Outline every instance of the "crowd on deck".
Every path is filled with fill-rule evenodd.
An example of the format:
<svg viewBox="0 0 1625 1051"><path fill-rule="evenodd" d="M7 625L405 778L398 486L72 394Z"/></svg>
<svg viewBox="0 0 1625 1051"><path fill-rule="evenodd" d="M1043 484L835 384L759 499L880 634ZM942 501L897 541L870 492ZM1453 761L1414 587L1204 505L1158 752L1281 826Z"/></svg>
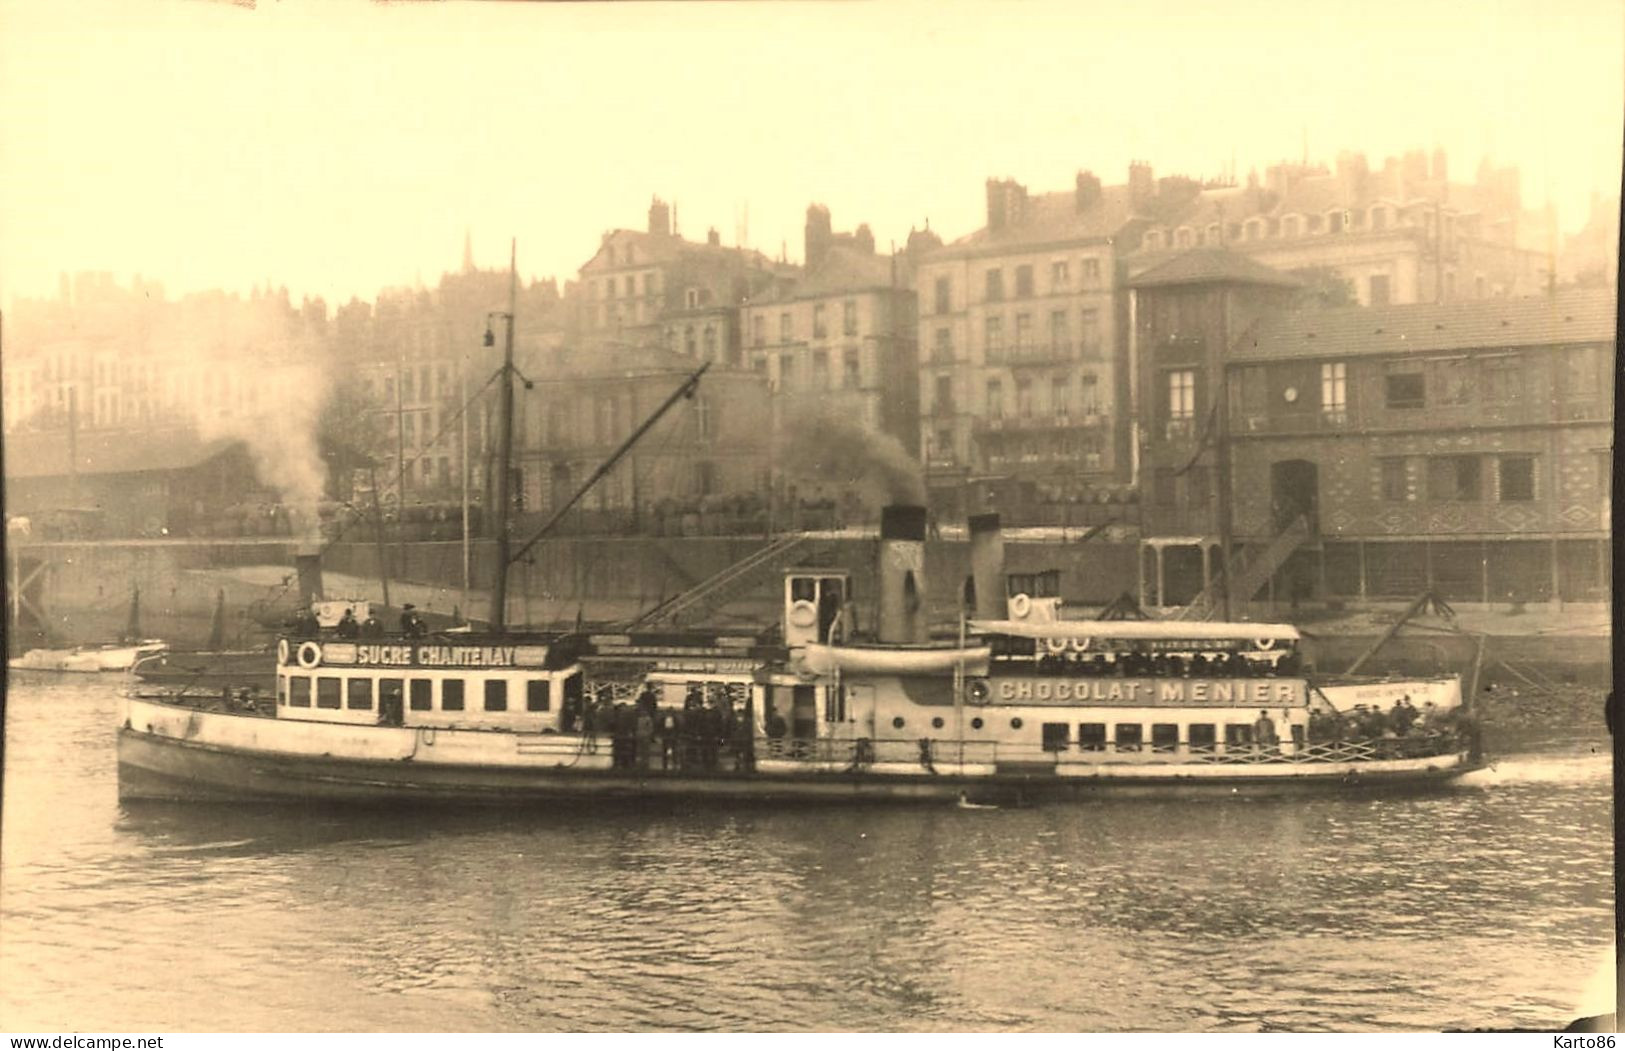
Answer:
<svg viewBox="0 0 1625 1051"><path fill-rule="evenodd" d="M608 697L587 695L567 700L561 714L563 732L584 734L583 750L594 753L607 738L614 769L680 771L750 770L753 762L753 734L748 704L743 710L731 698L717 694L707 696L699 686L690 686L681 708L660 706L654 687L646 685L634 702L616 701Z"/></svg>
<svg viewBox="0 0 1625 1051"><path fill-rule="evenodd" d="M1045 651L1044 644L1039 643L1037 665L1040 673L1092 677L1150 677L1239 678L1294 675L1302 672L1302 657L1295 651L1285 651L1273 659L1257 658L1234 652L1184 654L1125 652L1112 655L1060 654Z"/></svg>

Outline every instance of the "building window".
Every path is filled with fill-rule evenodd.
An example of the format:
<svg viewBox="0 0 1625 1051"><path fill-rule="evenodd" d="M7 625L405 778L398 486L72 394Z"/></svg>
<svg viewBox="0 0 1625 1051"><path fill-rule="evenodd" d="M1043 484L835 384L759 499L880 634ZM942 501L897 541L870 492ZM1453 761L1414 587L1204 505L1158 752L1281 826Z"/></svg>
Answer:
<svg viewBox="0 0 1625 1051"><path fill-rule="evenodd" d="M1425 407L1426 401L1424 376L1418 367L1408 363L1398 366L1391 366L1385 377L1386 407L1392 409L1411 409Z"/></svg>
<svg viewBox="0 0 1625 1051"><path fill-rule="evenodd" d="M712 438L714 426L712 407L708 398L702 396L695 399L696 434L699 439L706 440Z"/></svg>
<svg viewBox="0 0 1625 1051"><path fill-rule="evenodd" d="M1064 290L1070 286L1069 261L1060 260L1052 262L1052 276L1051 281L1053 290Z"/></svg>
<svg viewBox="0 0 1625 1051"><path fill-rule="evenodd" d="M828 353L824 350L817 350L812 357L812 374L811 379L813 390L827 390L829 384Z"/></svg>
<svg viewBox="0 0 1625 1051"><path fill-rule="evenodd" d="M1067 312L1063 310L1056 310L1051 312L1050 329L1050 340L1053 351L1059 355L1070 355L1070 344Z"/></svg>
<svg viewBox="0 0 1625 1051"><path fill-rule="evenodd" d="M935 331L935 341L933 355L934 360L945 363L953 359L952 337L950 328L944 327L938 327Z"/></svg>
<svg viewBox="0 0 1625 1051"><path fill-rule="evenodd" d="M1175 234L1177 246L1181 248L1188 248L1192 246L1194 242L1194 233L1192 229L1188 227L1179 227Z"/></svg>
<svg viewBox="0 0 1625 1051"><path fill-rule="evenodd" d="M1085 415L1095 415L1099 412L1098 391L1098 383L1096 375L1092 373L1084 373L1080 378L1081 392L1081 403L1080 410Z"/></svg>
<svg viewBox="0 0 1625 1051"><path fill-rule="evenodd" d="M1015 323L1013 349L1019 351L1031 345L1031 315L1025 312L1016 314Z"/></svg>
<svg viewBox="0 0 1625 1051"><path fill-rule="evenodd" d="M527 689L526 710L532 712L544 712L550 710L550 682L545 679L530 679L527 683Z"/></svg>
<svg viewBox="0 0 1625 1051"><path fill-rule="evenodd" d="M347 705L348 709L369 710L373 707L373 683L371 679L359 678L349 679L347 686Z"/></svg>
<svg viewBox="0 0 1625 1051"><path fill-rule="evenodd" d="M446 711L465 711L465 682L461 679L444 679L441 686L441 710Z"/></svg>
<svg viewBox="0 0 1625 1051"><path fill-rule="evenodd" d="M1002 301L1004 297L1002 274L1002 269L989 269L985 275L985 301L994 302Z"/></svg>
<svg viewBox="0 0 1625 1051"><path fill-rule="evenodd" d="M700 289L689 288L685 290L685 304L688 309L697 309L700 304Z"/></svg>
<svg viewBox="0 0 1625 1051"><path fill-rule="evenodd" d="M859 350L849 349L844 352L843 359L844 386L849 389L858 389L861 385L861 362Z"/></svg>
<svg viewBox="0 0 1625 1051"><path fill-rule="evenodd" d="M814 339L821 339L826 338L825 305L821 303L814 305L812 330Z"/></svg>
<svg viewBox="0 0 1625 1051"><path fill-rule="evenodd" d="M709 324L705 327L703 336L705 360L712 361L716 360L717 336L715 326Z"/></svg>
<svg viewBox="0 0 1625 1051"><path fill-rule="evenodd" d="M1346 392L1346 364L1341 362L1323 364L1321 368L1321 396L1322 414L1329 422L1342 423L1346 418L1347 407Z"/></svg>
<svg viewBox="0 0 1625 1051"><path fill-rule="evenodd" d="M1085 356L1097 356L1100 350L1099 315L1098 309L1091 308L1080 311L1080 349Z"/></svg>
<svg viewBox="0 0 1625 1051"><path fill-rule="evenodd" d="M1390 280L1389 275L1378 275L1374 274L1369 277L1368 285L1369 289L1368 294L1369 305L1374 306L1388 305L1391 301Z"/></svg>
<svg viewBox="0 0 1625 1051"><path fill-rule="evenodd" d="M289 706L309 708L311 704L310 689L310 679L306 676L290 676L289 681Z"/></svg>
<svg viewBox="0 0 1625 1051"><path fill-rule="evenodd" d="M432 709L432 681L427 679L410 679L409 684L409 706L412 711L428 711Z"/></svg>
<svg viewBox="0 0 1625 1051"><path fill-rule="evenodd" d="M1068 417L1071 411L1072 391L1071 377L1064 375L1057 375L1052 377L1051 393L1051 406L1054 413L1060 417Z"/></svg>
<svg viewBox="0 0 1625 1051"><path fill-rule="evenodd" d="M996 317L986 317L985 322L985 351L987 360L994 361L1002 358L1003 350L1002 318Z"/></svg>
<svg viewBox="0 0 1625 1051"><path fill-rule="evenodd" d="M779 320L779 338L781 343L786 343L791 342L793 336L792 317L791 313L787 312L781 312Z"/></svg>
<svg viewBox="0 0 1625 1051"><path fill-rule="evenodd" d="M635 296L635 275L626 275L624 279L624 293L626 297L630 298Z"/></svg>
<svg viewBox="0 0 1625 1051"><path fill-rule="evenodd" d="M786 353L779 355L779 381L780 389L789 390L794 384L795 360L792 354Z"/></svg>
<svg viewBox="0 0 1625 1051"><path fill-rule="evenodd" d="M1428 461L1429 477L1429 495L1432 500L1458 502L1478 501L1480 495L1480 457L1472 455L1430 457Z"/></svg>
<svg viewBox="0 0 1625 1051"><path fill-rule="evenodd" d="M753 316L753 332L752 339L753 345L759 347L765 345L765 315L758 314Z"/></svg>
<svg viewBox="0 0 1625 1051"><path fill-rule="evenodd" d="M986 385L986 412L990 419L1002 419L1004 411L1004 405L1001 379L988 379Z"/></svg>
<svg viewBox="0 0 1625 1051"><path fill-rule="evenodd" d="M1402 457L1386 457L1378 459L1381 496L1384 501L1401 502L1410 499L1406 459Z"/></svg>
<svg viewBox="0 0 1625 1051"><path fill-rule="evenodd" d="M1498 492L1500 502L1521 502L1535 500L1535 481L1534 460L1533 456L1515 455L1503 455L1498 458Z"/></svg>
<svg viewBox="0 0 1625 1051"><path fill-rule="evenodd" d="M502 679L487 679L484 684L484 710L490 712L502 712L507 710L507 681Z"/></svg>
<svg viewBox="0 0 1625 1051"><path fill-rule="evenodd" d="M948 277L938 277L935 281L935 313L940 314L950 313L951 308L950 283Z"/></svg>
<svg viewBox="0 0 1625 1051"><path fill-rule="evenodd" d="M1168 420L1173 421L1190 421L1194 419L1195 411L1195 370L1178 370L1168 373Z"/></svg>
<svg viewBox="0 0 1625 1051"><path fill-rule="evenodd" d="M1025 378L1017 379L1016 388L1016 410L1018 417L1027 418L1033 415L1033 395L1031 378Z"/></svg>
<svg viewBox="0 0 1625 1051"><path fill-rule="evenodd" d="M843 303L843 333L848 336L858 334L858 318L857 301L848 299Z"/></svg>
<svg viewBox="0 0 1625 1051"><path fill-rule="evenodd" d="M952 379L951 375L940 375L935 378L935 396L933 402L934 413L938 415L945 415L953 413Z"/></svg>
<svg viewBox="0 0 1625 1051"><path fill-rule="evenodd" d="M1520 355L1501 355L1488 358L1483 361L1483 400L1487 403L1507 403L1517 400L1522 369L1522 360Z"/></svg>
<svg viewBox="0 0 1625 1051"><path fill-rule="evenodd" d="M1462 405L1468 403L1471 388L1469 362L1466 358L1438 359L1428 362L1430 377L1428 400L1430 405Z"/></svg>
<svg viewBox="0 0 1625 1051"><path fill-rule="evenodd" d="M1018 298L1028 298L1034 294L1033 269L1032 265L1019 265L1016 269L1016 294Z"/></svg>

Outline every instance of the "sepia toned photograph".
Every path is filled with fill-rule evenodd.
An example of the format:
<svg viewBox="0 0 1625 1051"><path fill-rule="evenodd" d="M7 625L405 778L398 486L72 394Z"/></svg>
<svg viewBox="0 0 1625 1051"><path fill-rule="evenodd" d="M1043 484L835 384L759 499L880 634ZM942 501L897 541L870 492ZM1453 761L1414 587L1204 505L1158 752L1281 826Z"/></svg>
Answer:
<svg viewBox="0 0 1625 1051"><path fill-rule="evenodd" d="M6 652L0 821L0 1031L35 1034L380 1033L1609 1033L1616 1027L1612 541L1625 22L1611 0L1212 5L1025 2L316 3L311 0L0 0L0 345Z"/></svg>

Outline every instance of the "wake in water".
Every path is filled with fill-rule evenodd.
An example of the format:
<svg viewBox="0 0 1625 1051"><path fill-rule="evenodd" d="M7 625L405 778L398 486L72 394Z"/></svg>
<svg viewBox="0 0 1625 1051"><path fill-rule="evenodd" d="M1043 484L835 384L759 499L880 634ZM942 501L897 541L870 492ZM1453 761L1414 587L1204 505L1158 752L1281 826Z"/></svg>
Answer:
<svg viewBox="0 0 1625 1051"><path fill-rule="evenodd" d="M1608 782L1612 775L1611 756L1604 751L1589 755L1559 756L1531 754L1506 756L1495 760L1486 768L1463 775L1456 783L1462 786L1486 788L1528 784L1583 784Z"/></svg>

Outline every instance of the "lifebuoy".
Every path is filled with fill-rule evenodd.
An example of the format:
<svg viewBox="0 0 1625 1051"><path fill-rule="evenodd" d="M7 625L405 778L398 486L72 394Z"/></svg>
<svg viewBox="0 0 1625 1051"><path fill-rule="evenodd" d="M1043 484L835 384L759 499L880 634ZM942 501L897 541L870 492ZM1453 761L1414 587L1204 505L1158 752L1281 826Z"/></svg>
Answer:
<svg viewBox="0 0 1625 1051"><path fill-rule="evenodd" d="M277 657L279 665L286 665L289 661L290 649L288 641L285 639L278 640L277 651Z"/></svg>
<svg viewBox="0 0 1625 1051"><path fill-rule="evenodd" d="M320 645L313 641L305 641L300 644L297 653L298 664L304 668L313 668L319 665L321 661L322 651Z"/></svg>
<svg viewBox="0 0 1625 1051"><path fill-rule="evenodd" d="M800 600L793 603L790 608L789 619L790 624L796 627L805 628L813 626L817 619L817 609L810 601Z"/></svg>
<svg viewBox="0 0 1625 1051"><path fill-rule="evenodd" d="M982 704L986 702L991 694L986 680L976 679L970 681L967 686L967 696L973 703Z"/></svg>
<svg viewBox="0 0 1625 1051"><path fill-rule="evenodd" d="M1032 601L1028 595L1021 593L1012 597L1009 602L1009 612L1015 620L1025 619L1031 611Z"/></svg>
<svg viewBox="0 0 1625 1051"><path fill-rule="evenodd" d="M1044 639L1044 643L1047 650L1053 654L1061 654L1067 651L1068 645L1068 640L1061 638L1056 638L1053 637Z"/></svg>
<svg viewBox="0 0 1625 1051"><path fill-rule="evenodd" d="M1262 638L1253 640L1254 644L1257 649L1267 651L1273 649L1276 644L1276 640L1272 638Z"/></svg>
<svg viewBox="0 0 1625 1051"><path fill-rule="evenodd" d="M1068 646L1075 652L1081 653L1087 651L1091 640L1087 637L1076 637L1068 640Z"/></svg>

